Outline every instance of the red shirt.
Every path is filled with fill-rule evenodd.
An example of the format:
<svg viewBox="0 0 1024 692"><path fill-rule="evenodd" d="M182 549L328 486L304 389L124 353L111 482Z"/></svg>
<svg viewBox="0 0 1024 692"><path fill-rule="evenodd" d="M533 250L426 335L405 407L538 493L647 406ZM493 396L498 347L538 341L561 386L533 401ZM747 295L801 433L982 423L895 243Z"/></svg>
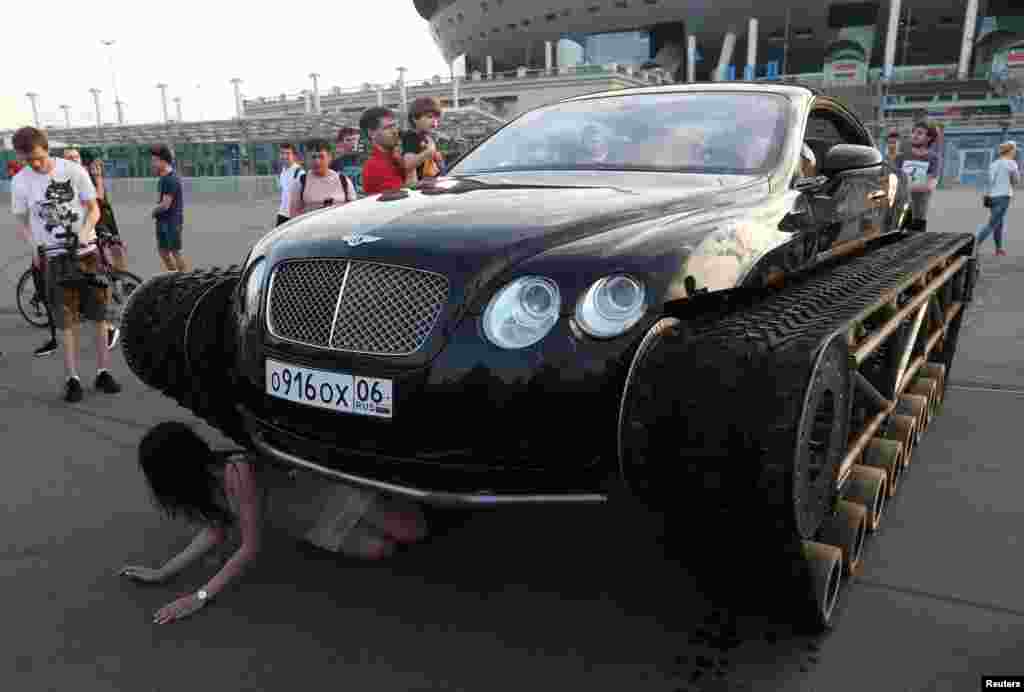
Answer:
<svg viewBox="0 0 1024 692"><path fill-rule="evenodd" d="M387 152L375 146L370 156L363 165L362 184L363 192L368 195L387 191L398 190L405 184L405 172L403 167L396 161L392 152Z"/></svg>

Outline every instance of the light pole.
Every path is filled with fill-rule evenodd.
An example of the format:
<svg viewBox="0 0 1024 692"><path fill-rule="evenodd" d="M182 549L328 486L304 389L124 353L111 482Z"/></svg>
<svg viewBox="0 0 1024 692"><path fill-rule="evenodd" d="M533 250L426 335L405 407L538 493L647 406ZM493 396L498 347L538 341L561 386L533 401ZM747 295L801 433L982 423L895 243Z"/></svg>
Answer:
<svg viewBox="0 0 1024 692"><path fill-rule="evenodd" d="M25 95L30 99L32 106L34 123L37 128L40 127L40 122L39 117L37 99L38 101L38 94L33 92L29 92Z"/></svg>
<svg viewBox="0 0 1024 692"><path fill-rule="evenodd" d="M164 121L166 124L169 120L168 109L166 93L166 89L168 85L164 83L161 83L156 85L161 91L162 97L162 105L163 109Z"/></svg>
<svg viewBox="0 0 1024 692"><path fill-rule="evenodd" d="M117 42L114 40L101 40L101 43L108 48L108 59L111 71L112 85L115 98L115 103L119 124L123 126L124 122L122 104L119 97L116 80L116 72L114 66L112 46Z"/></svg>
<svg viewBox="0 0 1024 692"><path fill-rule="evenodd" d="M399 79L400 99L402 114L402 122L405 122L408 116L407 90L406 89L405 74L407 71L407 67L399 67L395 69L399 72Z"/></svg>
<svg viewBox="0 0 1024 692"><path fill-rule="evenodd" d="M173 99L176 105L177 120L179 123L183 121L181 105L182 98L178 96Z"/></svg>
<svg viewBox="0 0 1024 692"><path fill-rule="evenodd" d="M99 98L100 90L95 88L88 90L93 94L96 113L97 121L97 127L98 131L102 129L102 125L100 103Z"/></svg>
<svg viewBox="0 0 1024 692"><path fill-rule="evenodd" d="M68 105L60 105L59 107L64 111L66 127L69 129L71 128L70 115L69 116L70 106Z"/></svg>
<svg viewBox="0 0 1024 692"><path fill-rule="evenodd" d="M239 120L243 118L243 103L239 85L241 84L243 80L239 78L234 78L230 80L234 87L234 92L236 104L236 116Z"/></svg>
<svg viewBox="0 0 1024 692"><path fill-rule="evenodd" d="M321 113L320 96L318 85L318 80L319 74L314 72L309 75L313 82L313 102L312 107L314 113L319 115Z"/></svg>

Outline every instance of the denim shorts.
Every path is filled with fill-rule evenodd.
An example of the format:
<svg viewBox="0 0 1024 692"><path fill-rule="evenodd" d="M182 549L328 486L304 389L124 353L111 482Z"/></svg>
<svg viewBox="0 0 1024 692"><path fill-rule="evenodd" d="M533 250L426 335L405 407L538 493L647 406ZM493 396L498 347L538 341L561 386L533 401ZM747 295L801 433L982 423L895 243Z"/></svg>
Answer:
<svg viewBox="0 0 1024 692"><path fill-rule="evenodd" d="M180 251L182 248L182 224L177 221L164 221L158 220L156 224L156 236L158 249L164 251Z"/></svg>

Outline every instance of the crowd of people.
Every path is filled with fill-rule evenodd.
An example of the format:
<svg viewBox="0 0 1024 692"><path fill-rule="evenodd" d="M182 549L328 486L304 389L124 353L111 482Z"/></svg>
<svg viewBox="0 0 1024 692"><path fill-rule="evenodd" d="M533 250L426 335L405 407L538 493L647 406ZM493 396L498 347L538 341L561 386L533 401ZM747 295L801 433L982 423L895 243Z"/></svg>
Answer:
<svg viewBox="0 0 1024 692"><path fill-rule="evenodd" d="M306 161L301 163L298 149L292 142L280 145L281 172L278 180L282 195L275 223L279 225L310 211L328 206L343 205L356 200L360 194L371 195L411 187L444 174L445 160L437 145L436 134L442 115L441 105L435 97L421 97L410 103L407 131L402 132L395 112L385 107L373 107L364 112L359 123L360 129L346 127L339 130L335 144L336 154L332 157L330 144L324 139L309 140L304 146ZM361 165L359 189L346 172L359 167L361 158L357 152L361 130L366 133L370 147L369 154Z"/></svg>

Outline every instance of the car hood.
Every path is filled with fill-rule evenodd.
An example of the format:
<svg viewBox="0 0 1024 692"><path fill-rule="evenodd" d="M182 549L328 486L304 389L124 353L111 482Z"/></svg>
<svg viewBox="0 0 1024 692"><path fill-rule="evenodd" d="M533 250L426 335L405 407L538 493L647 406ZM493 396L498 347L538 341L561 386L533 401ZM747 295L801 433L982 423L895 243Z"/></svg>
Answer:
<svg viewBox="0 0 1024 692"><path fill-rule="evenodd" d="M446 274L456 292L472 294L522 260L554 248L636 223L733 204L730 194L759 180L755 177L648 173L601 173L515 173L439 179L435 187L398 194L375 195L344 206L313 212L283 225L259 241L251 257L266 255L272 265L289 258L335 257L410 266Z"/></svg>

